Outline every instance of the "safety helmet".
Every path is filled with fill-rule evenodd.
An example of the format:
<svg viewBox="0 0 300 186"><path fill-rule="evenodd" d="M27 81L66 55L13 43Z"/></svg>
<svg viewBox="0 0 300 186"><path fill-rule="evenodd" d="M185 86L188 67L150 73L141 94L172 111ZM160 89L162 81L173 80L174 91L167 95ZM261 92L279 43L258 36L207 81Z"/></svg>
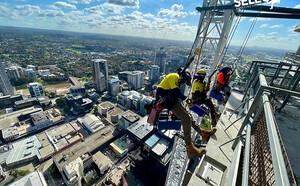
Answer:
<svg viewBox="0 0 300 186"><path fill-rule="evenodd" d="M184 83L188 85L189 86L191 86L191 74L189 70L188 69L186 70L185 71L180 73L180 83L183 84Z"/></svg>
<svg viewBox="0 0 300 186"><path fill-rule="evenodd" d="M232 68L230 67L225 67L219 70L221 71L218 72L224 72L222 73L227 74L229 71L231 73L232 72Z"/></svg>
<svg viewBox="0 0 300 186"><path fill-rule="evenodd" d="M203 76L204 78L206 75L206 71L204 69L200 69L200 71L199 69L195 75L195 77Z"/></svg>

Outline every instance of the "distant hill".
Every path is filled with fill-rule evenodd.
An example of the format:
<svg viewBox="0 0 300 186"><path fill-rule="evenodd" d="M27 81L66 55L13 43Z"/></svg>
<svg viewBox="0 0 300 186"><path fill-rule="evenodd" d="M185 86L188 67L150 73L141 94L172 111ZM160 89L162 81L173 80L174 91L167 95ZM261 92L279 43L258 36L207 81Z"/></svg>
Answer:
<svg viewBox="0 0 300 186"><path fill-rule="evenodd" d="M0 26L0 30L2 33L6 31L22 32L22 33L26 32L35 33L45 33L54 35L57 37L65 38L70 37L74 37L74 36L83 38L87 39L98 40L113 40L117 41L119 40L126 41L130 43L134 43L139 42L143 43L146 45L150 45L154 48L164 47L177 45L180 46L192 46L192 42L186 41L180 41L161 39L148 38L138 37L129 36L111 35L102 34L90 33L76 32L66 31L54 30L40 29L32 28L20 27Z"/></svg>
<svg viewBox="0 0 300 186"><path fill-rule="evenodd" d="M270 48L266 47L252 46L247 46L244 51L243 54L247 55L251 55L257 53L261 53L270 54L281 57L284 57L287 52L296 52L297 49L294 50L294 51L282 49ZM238 51L240 48L240 46L230 46L229 49Z"/></svg>

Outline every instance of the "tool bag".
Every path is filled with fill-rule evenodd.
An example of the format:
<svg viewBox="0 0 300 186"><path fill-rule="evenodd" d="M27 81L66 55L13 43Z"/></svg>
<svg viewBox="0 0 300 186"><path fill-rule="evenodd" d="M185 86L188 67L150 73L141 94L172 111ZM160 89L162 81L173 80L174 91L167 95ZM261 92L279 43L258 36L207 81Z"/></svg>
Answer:
<svg viewBox="0 0 300 186"><path fill-rule="evenodd" d="M163 111L159 114L158 122L157 120L157 126L158 130L180 130L181 126L181 119L180 121L177 117L167 110Z"/></svg>
<svg viewBox="0 0 300 186"><path fill-rule="evenodd" d="M154 108L152 108L152 109L149 116L147 120L148 123L152 125L156 125L157 119L158 121L159 112L160 111L158 111Z"/></svg>
<svg viewBox="0 0 300 186"><path fill-rule="evenodd" d="M219 104L223 102L224 100L224 94L219 91L215 89L211 91L210 96L212 98L216 99L217 100Z"/></svg>
<svg viewBox="0 0 300 186"><path fill-rule="evenodd" d="M204 106L199 104L195 104L195 106L190 108L189 109L196 113L199 117L202 117L207 111L208 110L207 107Z"/></svg>

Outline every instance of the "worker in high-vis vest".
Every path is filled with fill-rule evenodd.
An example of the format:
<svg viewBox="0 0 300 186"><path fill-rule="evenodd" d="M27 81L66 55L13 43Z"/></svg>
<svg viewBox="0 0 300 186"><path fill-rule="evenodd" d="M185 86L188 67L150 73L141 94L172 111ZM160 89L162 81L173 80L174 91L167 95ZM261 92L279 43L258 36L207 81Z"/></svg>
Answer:
<svg viewBox="0 0 300 186"><path fill-rule="evenodd" d="M215 114L216 114L215 108L211 100L207 98L206 82L204 80L206 75L206 71L202 69L199 69L195 75L195 80L192 87L192 102L194 103L203 104L207 106L210 110L211 118L211 126L214 127L215 127L217 123L216 120Z"/></svg>
<svg viewBox="0 0 300 186"><path fill-rule="evenodd" d="M201 135L208 136L212 135L216 132L212 130L204 130L200 129L199 125L196 124L192 117L189 113L181 104L178 99L181 99L183 102L187 97L180 92L180 85L185 84L189 86L191 85L191 74L188 70L184 71L178 70L178 73L171 73L166 76L165 77L158 86L156 94L156 100L162 107L170 109L175 116L180 119L183 128L184 136L184 140L186 144L188 158L198 157L206 153L206 148L198 148L192 143L191 136L191 126Z"/></svg>
<svg viewBox="0 0 300 186"><path fill-rule="evenodd" d="M228 100L231 93L231 88L229 86L230 76L232 73L232 69L229 67L225 67L221 69L220 72L217 77L216 90L221 91L225 94L225 98L224 102L225 104Z"/></svg>

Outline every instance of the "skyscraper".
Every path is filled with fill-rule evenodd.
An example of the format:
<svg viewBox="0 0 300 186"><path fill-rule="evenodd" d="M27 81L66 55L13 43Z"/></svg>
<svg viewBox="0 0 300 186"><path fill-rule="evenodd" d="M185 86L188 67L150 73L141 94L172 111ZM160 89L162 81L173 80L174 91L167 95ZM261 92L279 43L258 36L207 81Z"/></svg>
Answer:
<svg viewBox="0 0 300 186"><path fill-rule="evenodd" d="M17 80L18 79L23 77L24 76L24 72L23 68L17 65L16 65L9 67L7 70L7 71L9 78Z"/></svg>
<svg viewBox="0 0 300 186"><path fill-rule="evenodd" d="M11 84L5 71L5 69L1 61L0 62L0 92L2 92L4 96L5 95L14 95L14 90Z"/></svg>
<svg viewBox="0 0 300 186"><path fill-rule="evenodd" d="M170 67L171 61L167 61L166 63L165 61L164 68L164 74L166 74L166 75L170 73Z"/></svg>
<svg viewBox="0 0 300 186"><path fill-rule="evenodd" d="M160 67L156 65L152 65L150 71L150 77L151 81L155 83L159 81L160 69Z"/></svg>
<svg viewBox="0 0 300 186"><path fill-rule="evenodd" d="M94 88L99 92L103 92L103 91L107 90L108 71L107 62L107 61L103 59L95 59L93 60L92 61L92 68L93 78Z"/></svg>
<svg viewBox="0 0 300 186"><path fill-rule="evenodd" d="M133 89L138 89L142 87L144 83L144 77L145 73L141 71L132 71L132 72L128 74L128 83L133 86Z"/></svg>
<svg viewBox="0 0 300 186"><path fill-rule="evenodd" d="M166 62L167 56L165 52L163 51L163 47L161 47L158 53L156 53L155 63L154 64L160 67L160 73L163 73L164 71L164 66Z"/></svg>
<svg viewBox="0 0 300 186"><path fill-rule="evenodd" d="M138 89L142 87L144 83L144 80L145 72L141 71L122 71L124 72L119 72L118 75L119 79L122 80L126 81L129 85L131 85L133 89Z"/></svg>
<svg viewBox="0 0 300 186"><path fill-rule="evenodd" d="M32 98L33 97L45 96L45 94L41 84L36 82L32 83L29 83L29 85L27 85L29 92Z"/></svg>
<svg viewBox="0 0 300 186"><path fill-rule="evenodd" d="M118 94L120 89L119 83L119 81L118 77L112 77L108 82L108 94L113 97L117 96L117 92Z"/></svg>
<svg viewBox="0 0 300 186"><path fill-rule="evenodd" d="M26 71L28 75L28 77L32 78L36 78L36 72L35 74L34 70L30 69L26 69Z"/></svg>

